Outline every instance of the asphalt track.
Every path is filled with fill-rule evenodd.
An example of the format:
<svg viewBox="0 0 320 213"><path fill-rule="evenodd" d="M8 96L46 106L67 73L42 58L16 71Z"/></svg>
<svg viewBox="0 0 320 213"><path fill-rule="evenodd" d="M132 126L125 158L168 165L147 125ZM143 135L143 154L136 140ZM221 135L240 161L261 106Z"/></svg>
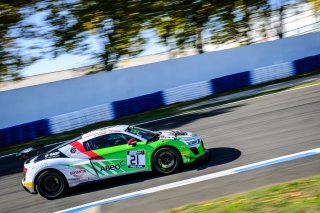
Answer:
<svg viewBox="0 0 320 213"><path fill-rule="evenodd" d="M169 129L176 128L196 132L204 138L205 144L211 154L209 160L184 168L176 174L160 177L152 173L144 173L106 180L101 182L74 188L65 196L53 201L46 200L39 196L31 195L25 192L20 185L22 164L12 157L0 159L0 212L52 212L119 195L194 177L224 170L277 157L320 147L320 85L315 86L255 99L220 107L221 108L191 114L143 125L152 129ZM108 204L101 207L102 212L155 212L175 207L191 202L203 201L225 195L244 191L266 185L313 175L320 174L320 155L308 157L237 174L180 187L130 199Z"/></svg>

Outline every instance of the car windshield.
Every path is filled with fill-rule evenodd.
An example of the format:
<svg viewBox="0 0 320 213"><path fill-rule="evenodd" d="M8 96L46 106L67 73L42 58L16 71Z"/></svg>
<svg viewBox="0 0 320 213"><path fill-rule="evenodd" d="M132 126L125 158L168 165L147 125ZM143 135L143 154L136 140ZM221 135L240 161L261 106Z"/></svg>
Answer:
<svg viewBox="0 0 320 213"><path fill-rule="evenodd" d="M149 141L159 135L159 134L160 133L149 130L133 126L129 126L127 130L126 131L130 133L143 138L147 140L148 141Z"/></svg>

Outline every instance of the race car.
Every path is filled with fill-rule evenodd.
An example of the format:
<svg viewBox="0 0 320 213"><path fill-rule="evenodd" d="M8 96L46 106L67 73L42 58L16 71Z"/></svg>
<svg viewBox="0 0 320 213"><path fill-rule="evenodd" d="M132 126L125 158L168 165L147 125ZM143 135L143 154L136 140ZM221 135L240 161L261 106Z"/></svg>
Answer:
<svg viewBox="0 0 320 213"><path fill-rule="evenodd" d="M140 172L153 171L164 174L170 174L176 171L183 164L188 164L205 158L208 154L204 147L202 139L197 134L176 130L152 131L134 126L124 125L117 125L103 128L92 131L70 141L64 143L48 151L40 153L39 148L27 148L17 153L17 157L26 161L23 168L24 176L22 182L23 188L27 191L34 194L38 193L45 198L49 199L53 199L61 196L68 187L73 187L81 184L113 177Z"/></svg>

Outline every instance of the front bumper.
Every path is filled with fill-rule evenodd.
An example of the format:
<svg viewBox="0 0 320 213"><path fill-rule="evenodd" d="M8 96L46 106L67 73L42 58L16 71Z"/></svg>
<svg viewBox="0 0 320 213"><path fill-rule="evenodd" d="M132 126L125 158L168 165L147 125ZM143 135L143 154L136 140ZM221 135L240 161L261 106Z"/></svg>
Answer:
<svg viewBox="0 0 320 213"><path fill-rule="evenodd" d="M189 147L187 151L182 152L183 160L184 164L187 164L196 162L200 161L204 159L209 156L209 151L205 149L202 142L199 146L195 147Z"/></svg>
<svg viewBox="0 0 320 213"><path fill-rule="evenodd" d="M198 162L203 160L207 158L207 156L208 158L210 154L209 151L205 149L204 151L205 151L203 155L197 157L193 162Z"/></svg>

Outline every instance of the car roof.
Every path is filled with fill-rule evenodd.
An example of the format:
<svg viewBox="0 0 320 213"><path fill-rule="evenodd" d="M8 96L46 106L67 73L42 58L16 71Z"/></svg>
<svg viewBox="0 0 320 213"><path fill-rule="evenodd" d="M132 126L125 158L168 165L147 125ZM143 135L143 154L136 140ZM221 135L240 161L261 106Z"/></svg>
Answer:
<svg viewBox="0 0 320 213"><path fill-rule="evenodd" d="M102 134L107 134L109 131L110 133L114 131L115 132L123 132L130 126L128 125L117 125L115 126L111 126L105 127L83 134L81 138L85 138L93 135Z"/></svg>

